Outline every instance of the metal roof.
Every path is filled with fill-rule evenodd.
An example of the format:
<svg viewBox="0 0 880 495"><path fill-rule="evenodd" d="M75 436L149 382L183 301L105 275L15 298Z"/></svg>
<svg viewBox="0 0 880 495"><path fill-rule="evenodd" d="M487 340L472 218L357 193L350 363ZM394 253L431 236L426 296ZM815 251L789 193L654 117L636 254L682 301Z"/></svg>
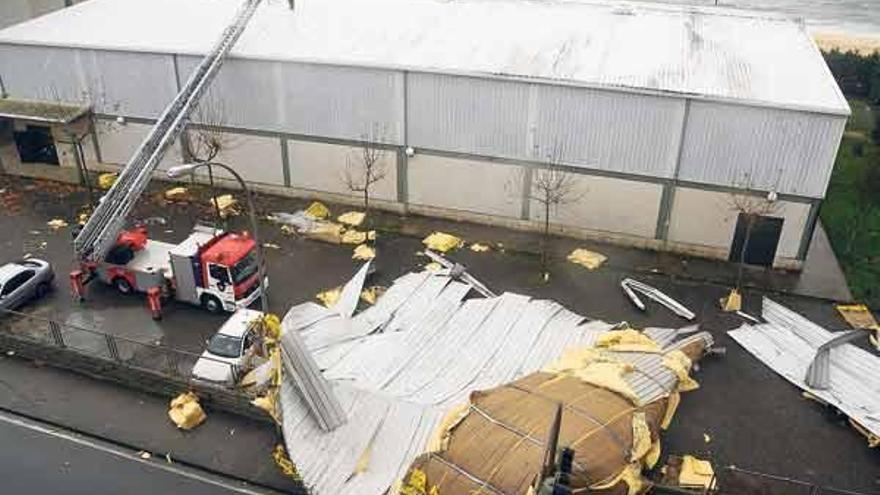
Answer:
<svg viewBox="0 0 880 495"><path fill-rule="evenodd" d="M848 115L848 106L802 22L771 14L721 8L582 0L549 0L538 2L523 0L296 0L296 11L290 12L285 1L264 2L231 54L235 57L308 62L520 79L750 103ZM193 54L205 53L241 2L237 0L93 0L0 31L0 42L86 48Z"/></svg>

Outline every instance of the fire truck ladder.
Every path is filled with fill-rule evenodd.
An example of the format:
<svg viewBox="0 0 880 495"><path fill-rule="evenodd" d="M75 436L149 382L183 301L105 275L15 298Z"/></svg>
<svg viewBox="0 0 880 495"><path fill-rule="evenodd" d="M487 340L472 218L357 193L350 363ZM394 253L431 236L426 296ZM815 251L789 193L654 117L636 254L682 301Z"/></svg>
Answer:
<svg viewBox="0 0 880 495"><path fill-rule="evenodd" d="M169 147L182 133L190 114L218 72L225 57L243 32L261 0L245 0L236 15L234 22L227 26L210 52L201 62L172 102L164 111L159 120L123 169L116 182L104 196L74 241L74 251L80 260L96 262L101 260L113 246L129 214L146 187L153 173Z"/></svg>

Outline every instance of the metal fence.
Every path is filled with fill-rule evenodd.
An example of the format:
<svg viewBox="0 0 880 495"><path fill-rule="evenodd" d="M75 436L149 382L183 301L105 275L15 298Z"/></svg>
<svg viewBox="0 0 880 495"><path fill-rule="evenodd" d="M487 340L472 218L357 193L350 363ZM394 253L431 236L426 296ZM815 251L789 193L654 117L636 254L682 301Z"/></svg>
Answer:
<svg viewBox="0 0 880 495"><path fill-rule="evenodd" d="M159 374L165 377L180 381L189 381L193 379L192 370L198 360L208 360L230 368L233 377L238 378L241 370L234 364L193 353L152 343L139 341L78 326L60 322L44 317L14 311L2 310L0 314L0 331L5 336L18 340L61 350L72 351L81 355L136 369ZM200 384L230 387L234 384L199 382Z"/></svg>

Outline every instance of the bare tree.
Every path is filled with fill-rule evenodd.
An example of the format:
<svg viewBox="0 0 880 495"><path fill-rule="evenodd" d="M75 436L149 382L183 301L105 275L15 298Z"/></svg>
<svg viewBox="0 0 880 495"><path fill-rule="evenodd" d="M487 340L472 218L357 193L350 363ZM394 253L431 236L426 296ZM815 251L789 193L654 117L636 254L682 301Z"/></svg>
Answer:
<svg viewBox="0 0 880 495"><path fill-rule="evenodd" d="M527 200L536 202L541 206L543 226L541 240L541 266L542 274L546 279L549 274L548 268L549 262L550 227L551 213L557 211L562 207L580 199L581 195L576 189L575 176L560 167L563 149L557 142L546 156L549 166L545 168L538 168L531 171L531 189L525 192ZM522 187L526 187L524 180Z"/></svg>
<svg viewBox="0 0 880 495"><path fill-rule="evenodd" d="M362 141L356 157L346 156L346 167L343 173L343 180L346 187L353 193L358 193L362 195L365 216L369 222L370 197L372 187L387 176L384 158L386 150L378 145L385 141L385 129L374 123L368 132L361 135Z"/></svg>
<svg viewBox="0 0 880 495"><path fill-rule="evenodd" d="M212 97L208 97L201 100L190 116L191 124L187 126L187 131L181 138L184 160L199 163L208 163L214 161L219 155L234 148L236 144L234 136L230 133L225 132L224 129L228 122L226 110L222 100ZM215 220L222 218L219 206L216 200L214 189L213 167L207 166L208 179L215 211Z"/></svg>
<svg viewBox="0 0 880 495"><path fill-rule="evenodd" d="M778 212L781 206L777 201L775 187L768 194L756 194L753 190L750 174L745 173L742 183L736 186L743 192L731 193L728 200L730 208L738 214L738 218L743 218L745 231L743 241L737 254L737 267L736 291L741 291L747 252L751 240L754 227L762 217L772 215Z"/></svg>

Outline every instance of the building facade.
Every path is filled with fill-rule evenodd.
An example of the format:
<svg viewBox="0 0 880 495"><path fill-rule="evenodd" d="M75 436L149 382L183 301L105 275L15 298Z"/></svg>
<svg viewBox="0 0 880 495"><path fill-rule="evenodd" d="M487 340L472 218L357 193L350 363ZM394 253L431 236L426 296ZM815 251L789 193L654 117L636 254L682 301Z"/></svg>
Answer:
<svg viewBox="0 0 880 495"><path fill-rule="evenodd" d="M727 259L742 239L744 224L734 204L739 196L775 198L774 206L758 224L748 257L756 263L796 269L805 257L849 110L820 54L801 23L784 18L739 11L600 2L572 2L385 0L367 5L351 0L304 2L292 13L285 2L262 5L203 101L222 110L222 118L209 123L229 136L229 145L218 159L233 166L257 188L275 193L353 200L342 178L364 145L381 148L386 177L374 190L380 207L528 229L540 227L543 213L536 196L535 176L550 167L571 173L575 200L550 212L556 232ZM179 1L94 0L0 31L0 88L8 98L90 106L89 139L82 135L84 161L90 168L114 168L126 163L235 10L239 2ZM184 160L179 143L167 154L163 168ZM112 17L114 26L100 24Z"/></svg>

